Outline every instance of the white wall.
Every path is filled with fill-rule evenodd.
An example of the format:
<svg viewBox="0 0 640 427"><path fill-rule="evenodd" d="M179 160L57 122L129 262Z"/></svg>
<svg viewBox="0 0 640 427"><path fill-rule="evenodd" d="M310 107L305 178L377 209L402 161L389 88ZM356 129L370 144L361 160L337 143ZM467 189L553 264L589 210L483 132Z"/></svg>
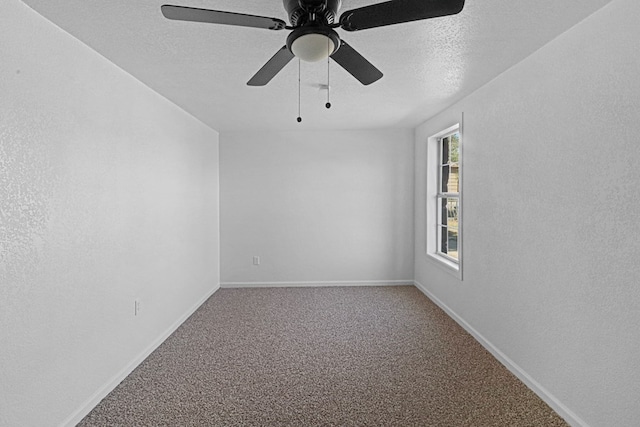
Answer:
<svg viewBox="0 0 640 427"><path fill-rule="evenodd" d="M640 146L637 139L640 134L640 56L638 52L640 3L633 0L616 0L470 96L420 126L416 132L416 178L415 279L518 366L569 411L574 412L573 422L597 426L637 426L640 419L640 235ZM465 115L463 142L464 226L464 279L461 283L425 258L425 144L428 137L458 121L462 111Z"/></svg>
<svg viewBox="0 0 640 427"><path fill-rule="evenodd" d="M109 386L178 321L219 285L218 188L218 134L167 101L17 1L3 0L0 5L0 240L0 426L50 426L73 420ZM133 315L133 298L142 298L142 312L138 318Z"/></svg>
<svg viewBox="0 0 640 427"><path fill-rule="evenodd" d="M409 130L373 130L367 131L299 132L223 132L220 137L221 181L221 271L223 284L308 282L411 281L413 276L413 132ZM253 255L261 256L261 266L252 266Z"/></svg>

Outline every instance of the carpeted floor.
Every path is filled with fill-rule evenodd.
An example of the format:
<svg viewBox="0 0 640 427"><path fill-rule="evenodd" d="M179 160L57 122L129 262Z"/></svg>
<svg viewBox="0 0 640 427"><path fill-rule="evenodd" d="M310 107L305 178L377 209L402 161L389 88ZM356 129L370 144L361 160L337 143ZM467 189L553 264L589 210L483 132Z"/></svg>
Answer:
<svg viewBox="0 0 640 427"><path fill-rule="evenodd" d="M450 318L413 286L394 287L351 287L244 289L222 289L217 292L83 420L79 426L445 426L566 426L565 422Z"/></svg>

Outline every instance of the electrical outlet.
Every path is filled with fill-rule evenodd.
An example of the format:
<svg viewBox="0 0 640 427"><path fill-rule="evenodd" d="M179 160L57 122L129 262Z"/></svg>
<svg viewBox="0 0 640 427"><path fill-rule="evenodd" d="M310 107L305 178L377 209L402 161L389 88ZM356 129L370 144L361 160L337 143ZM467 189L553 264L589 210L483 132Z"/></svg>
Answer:
<svg viewBox="0 0 640 427"><path fill-rule="evenodd" d="M139 316L141 311L141 303L140 299L136 299L134 302L134 316Z"/></svg>
<svg viewBox="0 0 640 427"><path fill-rule="evenodd" d="M260 257L258 256L253 256L253 265L257 265L256 266L260 265Z"/></svg>

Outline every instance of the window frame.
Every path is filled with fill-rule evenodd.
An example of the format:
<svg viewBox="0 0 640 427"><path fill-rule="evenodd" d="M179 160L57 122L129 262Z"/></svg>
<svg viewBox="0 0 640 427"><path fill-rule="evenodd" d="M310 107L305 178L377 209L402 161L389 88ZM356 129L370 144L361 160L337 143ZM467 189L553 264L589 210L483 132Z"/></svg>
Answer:
<svg viewBox="0 0 640 427"><path fill-rule="evenodd" d="M459 122L449 127L428 138L427 143L427 171L426 220L426 257L462 281L462 270L463 254L462 245L463 233L462 206L463 198L462 194L463 156L463 140L462 127ZM458 146L458 192L442 192L442 186L443 167L452 163L443 163L442 140L456 133L459 135ZM442 231L447 229L442 220L442 203L443 199L457 199L457 205L458 230L457 243L457 250L458 260L442 251Z"/></svg>

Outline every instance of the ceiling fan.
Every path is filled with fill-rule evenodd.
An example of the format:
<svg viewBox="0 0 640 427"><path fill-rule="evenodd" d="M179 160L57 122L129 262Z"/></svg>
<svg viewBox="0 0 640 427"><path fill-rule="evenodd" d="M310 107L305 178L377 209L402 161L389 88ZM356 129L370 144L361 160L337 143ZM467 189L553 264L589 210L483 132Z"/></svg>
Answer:
<svg viewBox="0 0 640 427"><path fill-rule="evenodd" d="M330 57L363 84L368 85L380 79L383 74L352 47L339 37L334 29L339 28L351 32L407 22L457 14L463 9L465 0L393 0L345 11L337 18L343 0L283 0L291 25L280 19L230 12L171 5L163 5L160 10L167 19L251 27L277 31L285 29L292 30L288 36L285 44L248 82L248 86L264 86L295 57L312 62Z"/></svg>

